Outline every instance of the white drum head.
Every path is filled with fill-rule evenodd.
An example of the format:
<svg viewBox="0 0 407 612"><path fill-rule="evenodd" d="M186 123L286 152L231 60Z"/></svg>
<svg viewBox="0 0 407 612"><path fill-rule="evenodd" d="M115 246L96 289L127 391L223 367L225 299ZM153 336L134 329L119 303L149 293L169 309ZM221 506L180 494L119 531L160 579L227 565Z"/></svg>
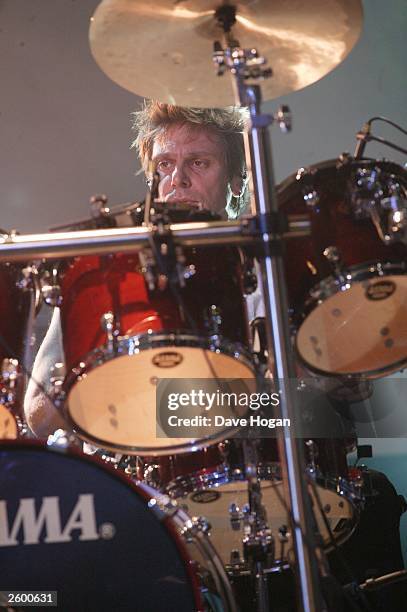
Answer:
<svg viewBox="0 0 407 612"><path fill-rule="evenodd" d="M241 511L244 505L248 503L248 485L246 481L232 482L208 489L191 493L187 496L176 499L177 503L187 511L190 516L204 516L212 526L210 534L213 544L225 565L231 564L231 550L238 550L243 561L242 539L244 535L242 521L238 530L232 529L229 508L234 503ZM283 504L283 488L281 482L273 482L261 480L262 502L266 510L267 521L272 533L275 538L277 559L286 560L287 556L293 545L292 538L288 532L288 540L282 552L278 538L279 528L286 524L288 530L290 523ZM354 506L344 497L331 490L316 485L318 494L327 519L335 538L342 542L351 534L354 523ZM320 512L311 488L310 490L318 528L326 548L330 546L330 537Z"/></svg>
<svg viewBox="0 0 407 612"><path fill-rule="evenodd" d="M313 369L330 374L363 374L374 377L400 369L407 359L407 275L394 275L373 278L368 281L351 283L350 288L338 292L324 301L311 312L300 327L296 341L299 354L303 361Z"/></svg>
<svg viewBox="0 0 407 612"><path fill-rule="evenodd" d="M93 442L105 448L113 447L130 452L136 451L140 454L153 454L161 449L174 448L185 443L185 451L189 450L188 445L202 437L202 428L196 431L191 427L191 438L158 437L156 414L156 386L158 378L254 379L254 373L249 365L226 354L203 349L183 346L146 349L134 355L125 355L109 360L86 373L77 381L68 394L67 409L70 419ZM159 355L165 355L169 351L174 351L179 355L178 363L169 367L163 367ZM219 439L223 439L218 427L206 427L205 432L208 436L219 434ZM226 405L224 417L237 416Z"/></svg>

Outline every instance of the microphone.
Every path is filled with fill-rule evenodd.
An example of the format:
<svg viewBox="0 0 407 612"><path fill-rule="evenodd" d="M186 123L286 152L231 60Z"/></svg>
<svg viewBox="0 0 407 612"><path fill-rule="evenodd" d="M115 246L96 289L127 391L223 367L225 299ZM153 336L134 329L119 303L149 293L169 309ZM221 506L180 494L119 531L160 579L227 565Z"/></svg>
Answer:
<svg viewBox="0 0 407 612"><path fill-rule="evenodd" d="M362 159L366 145L369 139L370 134L371 126L370 122L366 122L356 136L358 142L355 149L354 156L355 159Z"/></svg>

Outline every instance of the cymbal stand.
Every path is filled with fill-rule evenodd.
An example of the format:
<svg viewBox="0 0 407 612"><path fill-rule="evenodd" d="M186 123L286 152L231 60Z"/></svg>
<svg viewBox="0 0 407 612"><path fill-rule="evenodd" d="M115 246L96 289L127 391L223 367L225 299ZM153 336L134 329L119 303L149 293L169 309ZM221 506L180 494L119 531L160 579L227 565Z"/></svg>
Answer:
<svg viewBox="0 0 407 612"><path fill-rule="evenodd" d="M220 75L227 71L232 74L237 105L250 108L250 124L245 136L246 161L251 182L252 214L257 216L263 243L258 252L262 280L268 353L268 368L273 373L275 383L279 385L280 403L274 416L294 422L296 417L295 394L290 383L295 377L295 368L291 345L288 316L288 305L283 264L281 235L285 221L279 215L275 189L271 148L268 129L275 117L261 113L261 88L257 85L250 85L247 80L271 77L271 70L263 68L266 60L254 49L243 49L233 37L232 28L236 20L236 8L228 4L220 7L215 13L215 18L223 33L224 47L215 41L213 59ZM317 547L313 526L312 510L304 476L305 466L299 441L291 438L289 427L284 427L284 439L278 438L285 488L285 498L289 506L298 573L298 599L304 612L326 609L319 586L318 562L314 551ZM284 129L289 129L288 109L283 109L276 117Z"/></svg>
<svg viewBox="0 0 407 612"><path fill-rule="evenodd" d="M248 508L243 517L244 531L243 546L244 558L254 574L255 580L256 603L258 612L268 612L270 608L267 579L264 570L272 565L274 561L274 539L268 527L266 510L262 502L261 484L257 471L258 459L257 446L258 440L250 439L243 439L243 453L245 469L245 474L248 484Z"/></svg>

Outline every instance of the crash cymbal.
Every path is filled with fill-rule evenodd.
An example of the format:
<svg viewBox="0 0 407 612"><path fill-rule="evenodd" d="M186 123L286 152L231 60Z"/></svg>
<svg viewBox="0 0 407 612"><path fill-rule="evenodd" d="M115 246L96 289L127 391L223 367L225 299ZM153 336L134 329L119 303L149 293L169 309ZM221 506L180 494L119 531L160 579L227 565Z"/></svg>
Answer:
<svg viewBox="0 0 407 612"><path fill-rule="evenodd" d="M214 16L216 10L225 0L102 0L91 20L90 43L92 53L99 66L116 83L138 95L184 106L227 106L235 103L230 75L217 76L212 60L213 42L222 39L222 32ZM343 61L355 44L361 32L363 14L360 0L238 0L232 4L236 7L236 23L231 31L242 47L255 48L266 57L274 75L262 83L263 100L271 99L303 88L319 80Z"/></svg>

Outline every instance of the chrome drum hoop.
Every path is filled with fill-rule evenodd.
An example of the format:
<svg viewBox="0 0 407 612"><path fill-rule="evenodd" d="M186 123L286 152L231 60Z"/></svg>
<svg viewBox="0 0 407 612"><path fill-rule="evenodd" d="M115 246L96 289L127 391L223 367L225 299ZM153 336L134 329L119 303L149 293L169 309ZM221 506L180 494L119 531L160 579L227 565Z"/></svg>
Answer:
<svg viewBox="0 0 407 612"><path fill-rule="evenodd" d="M226 429L199 439L194 439L176 446L141 446L116 443L93 435L80 426L72 417L69 410L69 393L82 378L102 365L125 356L137 356L138 352L161 348L175 348L185 347L205 350L229 357L244 366L255 379L256 373L254 364L248 351L240 344L227 341L219 336L202 337L187 333L170 331L163 333L159 332L127 337L119 337L114 352L104 345L103 349L97 348L87 355L84 361L80 363L69 372L62 386L55 391L55 401L66 420L78 436L90 443L110 451L133 455L154 455L158 456L183 453L207 447L234 436L239 430L235 427Z"/></svg>
<svg viewBox="0 0 407 612"><path fill-rule="evenodd" d="M346 503L351 511L351 518L341 519L333 530L334 543L326 535L325 542L325 550L330 553L337 545L341 545L351 537L359 521L360 513L364 506L364 498L361 493L361 487L353 482L342 477L324 476L317 470L307 469L308 481L315 496L314 484L321 489L319 490L330 492L339 498L338 505L345 507ZM188 495L206 491L214 491L225 485L236 483L242 483L246 481L243 467L231 469L224 465L211 471L194 473L189 476L181 476L176 478L166 486L165 493L172 499L176 500L181 507L183 501ZM280 462L265 462L257 467L257 473L259 480L263 483L273 483L277 486L282 484L281 466ZM318 506L314 501L316 519L323 525L324 521ZM330 508L320 499L325 517L329 519ZM245 570L245 564L239 563L238 568L238 573ZM205 504L202 504L202 513L205 517ZM283 497L283 492L276 493L276 497ZM226 564L228 572L230 567ZM337 527L341 527L338 533ZM267 511L267 504L264 509ZM284 558L278 561L283 562Z"/></svg>
<svg viewBox="0 0 407 612"><path fill-rule="evenodd" d="M349 267L346 277L346 282L341 282L333 276L330 276L314 286L309 292L309 296L306 300L304 307L299 316L299 320L304 321L306 317L310 313L323 302L341 291L346 291L350 289L354 283L367 281L376 278L384 278L391 275L407 275L407 262L384 262L372 261Z"/></svg>
<svg viewBox="0 0 407 612"><path fill-rule="evenodd" d="M351 266L345 270L342 279L331 275L310 289L304 307L296 318L294 342L298 358L308 371L318 376L342 379L364 380L382 377L402 369L407 362L407 347L403 343L406 337L406 330L403 324L405 310L407 286L407 262L378 261L376 260ZM384 303L390 310L391 315L377 314L379 309L385 312L380 301L366 297L370 290L386 284L393 287L390 291L400 290L399 306L396 297ZM357 336L359 331L361 345L364 350L355 355L341 344L342 339L345 343ZM358 326L362 323L370 322L372 328L367 331ZM332 315L336 312L336 322ZM398 306L394 313L391 309ZM338 362L335 355L338 350ZM342 329L338 326L342 321Z"/></svg>
<svg viewBox="0 0 407 612"><path fill-rule="evenodd" d="M93 350L78 364L68 373L64 383L64 391L67 396L77 380L97 367L122 356L133 356L142 351L158 348L185 347L207 350L228 356L243 364L255 375L255 365L248 350L238 343L234 343L217 336L206 337L198 336L187 333L172 331L166 331L165 333L157 332L135 336L128 336L118 337L116 346L113 351L105 344L103 348L97 348Z"/></svg>

